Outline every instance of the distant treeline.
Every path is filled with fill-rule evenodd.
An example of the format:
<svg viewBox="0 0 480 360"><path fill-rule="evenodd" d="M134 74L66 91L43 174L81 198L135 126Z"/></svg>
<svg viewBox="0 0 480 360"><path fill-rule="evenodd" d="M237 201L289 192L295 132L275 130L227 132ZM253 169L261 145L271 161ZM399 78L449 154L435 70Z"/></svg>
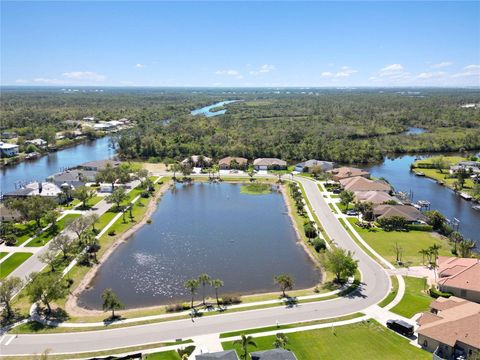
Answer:
<svg viewBox="0 0 480 360"><path fill-rule="evenodd" d="M201 154L216 158L230 155L250 158L263 157L277 157L292 161L314 158L350 163L378 161L388 152L441 152L480 149L480 108L461 108L466 103L480 103L480 89L365 89L353 90L297 89L275 91L270 89L214 90L197 89L193 90L138 89L132 90L77 93L64 94L58 91L8 92L2 94L2 128L29 127L45 124L56 126L63 120L94 116L103 121L125 117L137 121L138 127L122 133L118 140L120 156L127 159L140 158L160 161L178 159L194 154ZM232 99L244 100L227 106L227 114L215 117L190 116L190 110L219 101ZM409 127L427 128L427 133L413 136L404 134Z"/></svg>

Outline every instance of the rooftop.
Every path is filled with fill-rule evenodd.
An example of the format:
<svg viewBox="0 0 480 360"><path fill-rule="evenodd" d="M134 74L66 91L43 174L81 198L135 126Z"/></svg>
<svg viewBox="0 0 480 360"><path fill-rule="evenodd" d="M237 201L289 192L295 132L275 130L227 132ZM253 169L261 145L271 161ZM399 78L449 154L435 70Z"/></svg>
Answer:
<svg viewBox="0 0 480 360"><path fill-rule="evenodd" d="M249 161L245 158L241 157L232 157L228 156L230 157L226 157L220 160L219 159L219 164L230 165L230 164L234 159L238 164L243 165L245 164Z"/></svg>
<svg viewBox="0 0 480 360"><path fill-rule="evenodd" d="M352 177L341 179L339 181L345 190L352 191L381 191L388 192L392 190L391 186L387 183L383 181L377 180L378 181L371 180L361 176Z"/></svg>
<svg viewBox="0 0 480 360"><path fill-rule="evenodd" d="M258 158L254 160L253 164L256 166L266 166L273 165L286 166L287 164L287 162L283 160L276 158Z"/></svg>
<svg viewBox="0 0 480 360"><path fill-rule="evenodd" d="M405 218L408 221L426 221L426 216L413 206L407 205L378 205L374 207L374 215L380 218L397 216Z"/></svg>
<svg viewBox="0 0 480 360"><path fill-rule="evenodd" d="M455 274L447 277L441 278L438 282L439 285L447 286L456 288L460 289L464 289L472 291L480 292L480 261L476 260L478 261L474 264L467 267Z"/></svg>
<svg viewBox="0 0 480 360"><path fill-rule="evenodd" d="M368 171L362 169L351 167L342 167L334 169L333 169L326 172L333 174L335 179L340 179L352 177L357 176L368 176L370 175Z"/></svg>
<svg viewBox="0 0 480 360"><path fill-rule="evenodd" d="M274 349L270 350L254 352L253 351L250 355L252 360L297 360L297 359L293 352L283 349Z"/></svg>
<svg viewBox="0 0 480 360"><path fill-rule="evenodd" d="M199 354L195 356L196 360L238 360L238 358L237 354L235 350L225 350L227 351L223 351L211 353Z"/></svg>

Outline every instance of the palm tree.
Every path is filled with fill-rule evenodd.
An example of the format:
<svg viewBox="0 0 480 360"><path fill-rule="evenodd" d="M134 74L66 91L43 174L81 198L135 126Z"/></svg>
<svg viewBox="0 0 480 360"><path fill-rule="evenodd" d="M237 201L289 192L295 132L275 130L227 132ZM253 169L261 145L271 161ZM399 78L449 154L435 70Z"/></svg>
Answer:
<svg viewBox="0 0 480 360"><path fill-rule="evenodd" d="M206 285L210 283L211 279L209 275L205 273L201 273L198 278L198 282L202 285L203 305L205 305L205 289Z"/></svg>
<svg viewBox="0 0 480 360"><path fill-rule="evenodd" d="M197 279L190 279L185 282L184 285L185 288L190 291L191 295L191 308L193 311L193 307L194 295L197 290L199 286L199 283Z"/></svg>
<svg viewBox="0 0 480 360"><path fill-rule="evenodd" d="M276 338L273 344L274 347L277 348L282 348L284 349L288 343L288 337L283 333L277 333L276 336Z"/></svg>
<svg viewBox="0 0 480 360"><path fill-rule="evenodd" d="M466 240L462 240L459 244L459 249L461 257L471 257L472 250L475 249L476 245L476 243L474 240L464 239Z"/></svg>
<svg viewBox="0 0 480 360"><path fill-rule="evenodd" d="M220 307L219 299L218 294L218 289L224 286L224 282L222 280L218 279L214 279L210 281L210 285L215 289L216 300L217 302L217 306Z"/></svg>
<svg viewBox="0 0 480 360"><path fill-rule="evenodd" d="M243 350L243 354L240 356L245 360L247 360L248 354L248 346L250 346L250 345L255 347L257 346L255 342L251 336L247 336L244 334L242 334L240 339L233 342L234 345L239 345L241 346Z"/></svg>
<svg viewBox="0 0 480 360"><path fill-rule="evenodd" d="M428 257L429 253L429 250L427 249L421 249L418 253L422 255L422 264L425 265L425 257Z"/></svg>
<svg viewBox="0 0 480 360"><path fill-rule="evenodd" d="M457 246L460 242L464 240L464 238L461 233L455 231L450 234L449 239L454 244L454 248L453 253L456 254L457 254Z"/></svg>
<svg viewBox="0 0 480 360"><path fill-rule="evenodd" d="M181 165L177 163L174 163L171 167L171 171L173 171L173 180L177 179L176 178L176 173L181 171Z"/></svg>
<svg viewBox="0 0 480 360"><path fill-rule="evenodd" d="M433 245L429 247L430 252L433 257L433 260L431 262L436 264L438 259L439 251L441 248L441 246L435 243Z"/></svg>

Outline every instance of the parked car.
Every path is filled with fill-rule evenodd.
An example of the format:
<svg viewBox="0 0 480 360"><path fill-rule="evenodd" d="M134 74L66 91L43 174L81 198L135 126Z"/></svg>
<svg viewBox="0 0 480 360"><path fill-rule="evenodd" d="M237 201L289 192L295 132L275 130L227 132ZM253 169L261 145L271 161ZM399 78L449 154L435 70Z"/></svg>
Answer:
<svg viewBox="0 0 480 360"><path fill-rule="evenodd" d="M348 210L346 213L346 215L351 216L357 216L358 214L359 213L355 210Z"/></svg>
<svg viewBox="0 0 480 360"><path fill-rule="evenodd" d="M402 320L388 320L386 324L388 328L403 335L408 337L412 337L414 333L414 326Z"/></svg>
<svg viewBox="0 0 480 360"><path fill-rule="evenodd" d="M339 194L343 191L339 188L336 188L332 190L333 194Z"/></svg>

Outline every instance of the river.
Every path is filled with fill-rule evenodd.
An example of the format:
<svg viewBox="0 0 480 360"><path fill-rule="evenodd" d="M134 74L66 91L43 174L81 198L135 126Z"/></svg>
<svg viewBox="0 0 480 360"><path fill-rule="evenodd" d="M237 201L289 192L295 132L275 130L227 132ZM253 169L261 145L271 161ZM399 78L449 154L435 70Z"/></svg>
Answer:
<svg viewBox="0 0 480 360"><path fill-rule="evenodd" d="M480 211L472 210L472 202L463 200L450 189L440 185L434 181L425 177L415 176L410 170L410 164L414 162L416 157L408 155L390 159L386 158L382 164L376 165L368 169L375 178L385 177L397 191L413 192L413 201L424 200L428 200L431 204L431 208L439 211L452 221L455 217L460 220L459 231L466 237L477 241L477 250L480 246Z"/></svg>
<svg viewBox="0 0 480 360"><path fill-rule="evenodd" d="M15 190L15 184L33 181L40 181L44 180L49 176L66 168L75 166L85 162L110 158L115 155L115 150L110 147L110 137L104 137L93 141L90 141L65 149L54 152L37 159L23 162L16 165L4 168L0 170L1 176L0 184L2 193L6 193Z"/></svg>
<svg viewBox="0 0 480 360"><path fill-rule="evenodd" d="M207 117L211 117L225 114L227 110L228 109L218 110L220 111L211 112L210 110L215 108L217 107L221 107L225 105L239 101L240 100L231 100L227 101L224 101L220 102L210 105L191 111L191 115L195 116L198 115L203 115Z"/></svg>

